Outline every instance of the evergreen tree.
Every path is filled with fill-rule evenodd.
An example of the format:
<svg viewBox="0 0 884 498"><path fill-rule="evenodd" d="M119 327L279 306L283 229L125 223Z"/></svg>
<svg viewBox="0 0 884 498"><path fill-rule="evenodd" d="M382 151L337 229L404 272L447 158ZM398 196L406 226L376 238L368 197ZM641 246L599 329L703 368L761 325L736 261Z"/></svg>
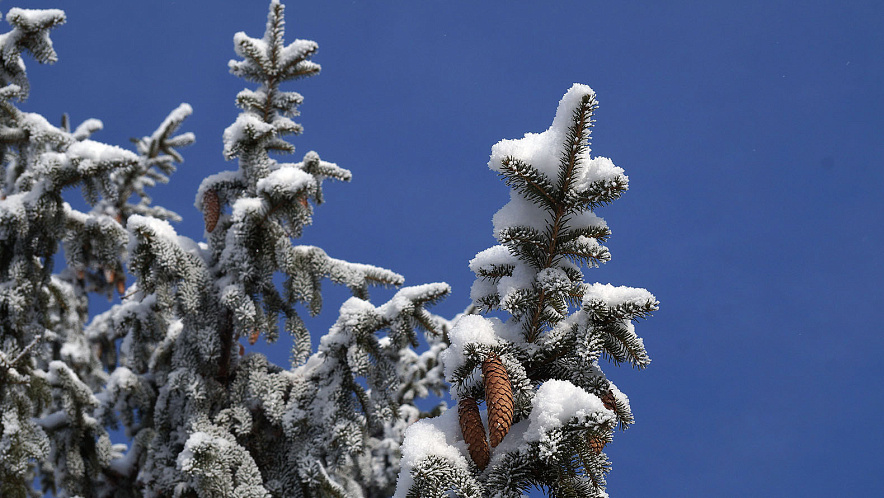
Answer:
<svg viewBox="0 0 884 498"><path fill-rule="evenodd" d="M66 20L62 11L12 9L5 18L14 28L0 37L0 459L0 496L165 497L253 497L520 496L530 485L547 489L552 496L603 496L609 463L603 451L615 427L633 423L628 400L600 370L600 358L644 368L650 361L632 323L657 309L656 299L645 290L584 283L581 267L609 261L607 224L592 211L620 197L628 179L609 159L589 156L588 138L596 105L593 90L577 84L563 98L549 131L495 144L489 165L512 187L511 201L493 217L497 244L470 261L476 276L470 309L451 323L425 310L450 292L443 282L401 288L383 305L369 302L369 286L402 286L403 277L387 269L335 259L318 247L294 244L323 200L323 180L349 181L352 173L308 151L298 163L274 158L295 152L287 137L303 131L296 118L302 95L281 89L284 82L317 75L316 43L304 39L285 44L284 6L272 0L263 38L234 35L237 59L229 63L231 73L257 85L236 95L240 116L223 132L223 155L238 168L205 177L194 199L206 222L203 243L180 235L170 225L181 217L153 203L146 189L167 181L183 158L177 150L195 141L192 133L176 134L192 108L183 103L149 136L134 140L135 153L91 139L103 124L93 118L72 129L66 115L58 127L14 104L27 98L29 87L21 52L26 50L41 64L56 60L48 32ZM332 328L314 345L302 315L320 313L325 279L351 290ZM274 343L283 331L294 337L290 366L278 366L244 347L262 338ZM94 293L121 297L120 303L90 320L88 296ZM415 400L449 390L459 406L446 410L444 401L423 412ZM91 210L83 213L64 201L67 188L79 186ZM123 429L128 443L112 443L107 428ZM63 246L66 268L55 273L58 248ZM473 312L509 314L506 321Z"/></svg>
<svg viewBox="0 0 884 498"><path fill-rule="evenodd" d="M634 422L627 397L609 380L598 365L601 358L643 369L650 361L640 338L635 334L633 322L657 309L657 299L644 289L585 283L581 266L594 267L611 259L608 250L603 244L611 233L605 222L592 211L619 198L628 186L627 176L606 157L590 157L589 137L597 104L595 94L588 86L575 84L560 101L552 127L540 134L527 133L523 139L501 141L493 147L489 167L500 174L511 189L510 202L493 216L494 234L500 244L479 253L469 264L477 278L470 293L475 307L484 312L499 311L508 315L506 321L474 315L461 316L449 333L451 345L442 355L446 376L458 406L433 419L422 420L408 429L403 446L402 471L396 497L490 496L518 497L533 485L548 491L551 497L605 496L605 477L611 465L603 451L617 425L624 429ZM486 410L481 414L477 403L484 401Z"/></svg>
<svg viewBox="0 0 884 498"><path fill-rule="evenodd" d="M115 450L101 421L92 416L101 403L96 394L108 381L108 359L113 358L114 346L105 347L103 356L83 331L88 317L88 292L121 293L126 285L122 265L127 233L120 223L129 212L142 210L156 216L174 216L170 212L151 206L144 188L166 178L160 171L171 172L174 168L163 154L144 152L139 155L89 139L103 124L91 118L72 131L66 115L58 128L38 114L19 111L14 102L26 99L29 86L20 52L28 51L42 64L56 61L48 31L66 20L62 11L11 9L6 18L14 29L0 37L2 55L0 101L0 233L0 364L0 496L38 495L28 485L38 474L43 490L62 496L91 494L92 483L106 472ZM63 190L79 185L93 208L88 214L78 211L63 200ZM153 138L163 142L190 110L184 106L171 116ZM60 243L64 246L67 269L53 275L53 263ZM137 206L129 205L130 194L137 193L143 198ZM193 137L185 134L172 143L185 146Z"/></svg>
<svg viewBox="0 0 884 498"><path fill-rule="evenodd" d="M390 270L331 258L319 247L291 244L312 220L313 206L323 203L322 182L326 179L349 181L352 173L309 152L298 163L279 162L269 155L295 151L283 137L301 133L301 126L293 121L302 95L280 89L283 82L316 75L320 67L310 60L318 46L308 39L284 43L283 5L273 0L263 38L253 38L239 32L234 38L236 52L242 59L229 62L231 73L259 85L239 92L235 101L243 111L224 133L224 156L238 161L238 169L210 175L200 184L195 203L205 216L207 242L198 243L177 234L168 222L146 212L128 215L128 263L137 280L122 303L94 319L86 333L104 345L121 340L120 357L107 382L100 413L109 419L116 411L133 445L110 464L114 475L98 487L100 496L280 496L390 496L394 489L400 444L406 427L423 415L413 401L433 391L442 394L443 378L438 358L448 323L423 309L449 293L447 284L431 284L400 289L387 304L376 307L368 302L369 285L400 286L404 278ZM314 316L322 308L321 284L324 279L347 286L355 296L342 305L339 318L314 351L300 309ZM277 341L281 328L295 337L290 370L271 364L263 355L245 352L239 339ZM430 349L417 355L417 329L425 330ZM139 142L139 151L155 149Z"/></svg>

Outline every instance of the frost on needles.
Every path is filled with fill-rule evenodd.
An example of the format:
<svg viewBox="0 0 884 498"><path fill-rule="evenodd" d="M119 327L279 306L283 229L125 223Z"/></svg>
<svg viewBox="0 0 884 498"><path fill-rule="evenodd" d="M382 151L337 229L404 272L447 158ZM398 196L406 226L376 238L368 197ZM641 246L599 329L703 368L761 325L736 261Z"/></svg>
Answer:
<svg viewBox="0 0 884 498"><path fill-rule="evenodd" d="M238 59L230 62L230 72L258 86L241 91L235 100L242 112L223 134L223 155L238 167L207 177L198 189L195 204L207 220L203 243L181 235L171 226L180 216L153 204L146 189L167 180L183 157L178 150L194 141L194 135L176 131L193 109L182 103L148 136L134 140L135 153L89 139L103 125L93 118L72 129L66 116L58 128L39 115L20 111L13 102L28 96L22 52L29 52L42 63L56 60L47 32L64 21L63 11L12 9L6 17L14 29L0 38L0 165L0 483L0 496L17 498L51 493L61 497L259 497L390 496L395 488L401 444L406 427L425 415L414 401L445 388L439 357L449 325L424 309L449 293L446 283L401 288L387 303L376 306L367 301L370 286L401 286L404 278L388 269L336 259L316 246L292 244L312 220L314 206L321 205L323 180L349 181L352 173L308 151L300 161L284 162L270 157L295 151L286 138L303 130L294 120L302 96L282 88L286 82L318 74L320 67L310 60L318 46L310 40L285 41L283 5L272 1L263 38L237 33L233 39ZM314 346L302 316L318 314L322 306L321 284L326 279L349 288L354 296L342 305L337 323ZM291 365L278 366L246 347L261 338L274 343L283 331L295 337ZM90 319L88 294L121 295L121 303ZM92 209L84 214L63 200L78 185ZM63 244L67 269L52 273L59 244ZM127 442L111 441L107 429L121 429ZM427 350L417 353L419 330L426 335Z"/></svg>
<svg viewBox="0 0 884 498"><path fill-rule="evenodd" d="M0 496L6 497L41 496L30 487L36 478L43 490L61 496L99 496L123 458L121 446L112 444L106 428L117 423L109 414L114 386L119 384L114 344L88 334L88 294L125 294L124 251L129 236L120 222L135 212L162 218L173 218L175 214L152 205L144 189L167 179L180 155L167 153L192 141L190 134L171 136L190 110L186 106L173 113L152 136L142 139L136 153L90 139L92 134L102 129L102 122L90 118L72 130L66 115L57 127L39 114L20 111L15 102L27 99L29 86L22 53L29 53L41 64L57 60L48 32L66 20L63 11L11 9L5 17L13 29L0 37L0 279ZM65 201L64 193L78 186L92 210L82 213ZM55 274L55 261L60 244L64 249L66 268Z"/></svg>
<svg viewBox="0 0 884 498"><path fill-rule="evenodd" d="M657 309L657 299L644 289L585 283L582 267L594 267L611 259L604 244L611 233L604 220L594 214L594 210L615 200L628 188L628 177L606 157L590 157L589 140L596 103L595 93L586 85L575 84L561 99L551 127L546 131L493 145L489 167L499 173L511 190L510 201L493 216L494 235L500 244L479 253L469 264L477 278L470 293L475 307L482 312L504 312L507 320L468 314L455 321L449 335L450 347L441 355L446 377L451 385L451 396L460 404L435 418L421 420L408 429L403 445L400 478L395 496L401 498L457 496L472 497L519 497L532 486L547 490L552 497L605 497L605 477L611 465L603 450L617 425L624 429L634 422L628 399L605 375L598 362L603 358L616 365L625 362L641 369L651 362L632 323ZM478 400L487 404L479 419L467 415ZM502 362L506 374L495 373L492 379L489 363ZM483 436L486 430L490 437L490 461Z"/></svg>
<svg viewBox="0 0 884 498"><path fill-rule="evenodd" d="M172 225L181 216L153 203L148 189L171 178L194 134L177 132L193 110L186 103L173 110L150 135L134 140L134 152L92 139L103 123L90 118L74 128L66 115L58 126L16 106L29 95L23 52L46 64L57 59L48 33L66 20L63 11L11 9L5 17L13 29L0 37L0 469L1 497L239 497L515 497L535 485L555 496L603 496L609 463L603 451L615 428L633 423L627 397L601 372L600 359L642 368L650 361L632 323L657 309L656 298L645 290L584 282L582 269L611 259L604 244L611 232L593 210L616 199L627 189L627 177L608 158L590 157L588 143L596 96L587 86L574 85L563 98L549 131L495 144L489 165L512 188L511 201L492 218L498 245L481 252L469 263L477 278L471 291L472 307L507 319L467 314L450 323L425 309L450 292L443 282L401 288L403 277L387 269L336 259L317 246L295 244L323 199L324 180L350 181L351 172L310 152L290 162L277 159L295 151L288 138L303 131L294 120L303 97L282 85L318 74L315 41L285 41L284 6L273 0L263 38L236 33L231 73L256 85L235 96L241 114L224 130L221 153L237 167L207 176L196 193L195 205L206 221L201 242L179 234ZM341 305L335 324L315 344L303 317L320 313L324 280L346 286L353 295ZM290 365L275 365L249 347L260 339L274 343L283 332L294 337ZM445 394L447 380L457 407L416 405L418 398ZM91 294L120 297L119 303L99 315L89 311ZM379 306L368 301L370 286L397 286L394 297ZM66 200L79 187L89 211L77 210ZM109 428L125 435L125 441L112 440Z"/></svg>
<svg viewBox="0 0 884 498"><path fill-rule="evenodd" d="M137 422L132 433L139 456L128 458L133 488L149 496L258 496L262 497L389 496L395 487L396 464L405 427L422 415L413 400L441 387L442 375L433 375L445 322L423 308L448 294L448 286L440 283L400 289L390 302L377 307L368 302L369 286L400 286L404 278L388 269L336 259L318 247L291 243L312 220L313 208L323 202L323 180L349 181L352 173L308 151L299 162L281 162L270 156L295 151L286 138L303 130L294 120L303 96L281 88L285 82L319 74L320 66L310 60L318 48L315 42L300 39L286 44L282 4L272 1L263 38L254 38L240 32L233 37L238 57L228 65L233 74L259 86L241 91L235 99L242 112L223 134L223 155L239 167L205 177L196 195L195 206L205 213L207 241L198 243L178 234L168 222L139 214L127 219L129 265L137 279L131 297L94 321L90 330L108 330L122 338L122 351L135 378L119 390L117 410L152 415ZM322 307L321 285L324 279L347 286L354 296L341 307L339 320L314 348L301 314L315 315ZM294 336L291 368L282 368L241 346L240 340L276 342L282 330ZM413 351L418 328L425 331L432 350L420 356Z"/></svg>

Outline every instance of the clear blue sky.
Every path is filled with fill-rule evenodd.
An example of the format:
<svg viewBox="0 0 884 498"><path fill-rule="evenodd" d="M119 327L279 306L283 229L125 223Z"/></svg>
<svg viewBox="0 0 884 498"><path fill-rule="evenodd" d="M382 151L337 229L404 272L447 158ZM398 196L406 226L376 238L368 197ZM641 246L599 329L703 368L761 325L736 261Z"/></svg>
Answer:
<svg viewBox="0 0 884 498"><path fill-rule="evenodd" d="M772 496L884 496L884 426L882 248L884 169L884 6L881 2L749 1L735 2L465 2L287 2L288 36L318 41L322 75L288 86L305 95L295 160L310 149L355 173L351 185L326 185L327 201L301 242L321 246L333 256L383 266L402 273L411 284L446 280L454 292L435 312L451 317L466 306L472 279L466 262L491 244L491 215L507 201L507 187L485 166L493 143L548 128L559 98L575 81L592 85L600 100L592 153L610 157L629 174L631 189L621 200L598 212L612 228L610 264L587 273L588 280L647 288L661 300L661 311L638 327L654 362L643 372L607 367L608 376L631 398L638 424L616 437L608 452L614 463L608 490L615 497ZM191 204L203 176L237 166L221 158L221 132L236 116L233 98L246 84L226 72L235 31L261 36L267 9L264 1L82 2L6 0L0 7L65 8L69 22L53 31L60 62L44 68L27 61L33 89L26 107L55 121L67 111L75 125L94 116L106 124L96 139L128 147L128 137L148 135L174 106L187 101L195 110L183 127L197 136L172 184L154 190L155 201L185 216L178 233L200 239L203 221ZM344 292L329 292L315 332L332 322ZM289 346L278 346L273 356L284 363Z"/></svg>

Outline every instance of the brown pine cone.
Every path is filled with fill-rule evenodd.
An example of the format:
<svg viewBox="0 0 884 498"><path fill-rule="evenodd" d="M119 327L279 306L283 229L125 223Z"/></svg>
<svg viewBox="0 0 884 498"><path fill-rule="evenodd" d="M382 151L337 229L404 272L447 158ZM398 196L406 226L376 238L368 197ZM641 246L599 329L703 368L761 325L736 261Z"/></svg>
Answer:
<svg viewBox="0 0 884 498"><path fill-rule="evenodd" d="M489 427L489 437L491 447L496 447L502 440L509 430L512 424L514 409L512 389L507 372L501 360L496 354L492 353L482 364L482 369L484 378Z"/></svg>
<svg viewBox="0 0 884 498"><path fill-rule="evenodd" d="M216 191L210 189L205 192L203 196L204 214L204 219L206 227L206 231L210 233L214 230L220 216L220 200Z"/></svg>
<svg viewBox="0 0 884 498"><path fill-rule="evenodd" d="M470 455L473 460L480 469L484 470L488 463L490 458L490 451L485 436L485 429L481 419L477 404L475 398L464 398L459 401L458 410L459 420L462 433L464 439L467 444Z"/></svg>
<svg viewBox="0 0 884 498"><path fill-rule="evenodd" d="M589 445L591 450L597 455L601 453L607 442L603 438L597 437L591 437L589 441Z"/></svg>
<svg viewBox="0 0 884 498"><path fill-rule="evenodd" d="M608 390L601 398L601 402L602 401L605 408L612 411L616 412L616 401L612 390Z"/></svg>

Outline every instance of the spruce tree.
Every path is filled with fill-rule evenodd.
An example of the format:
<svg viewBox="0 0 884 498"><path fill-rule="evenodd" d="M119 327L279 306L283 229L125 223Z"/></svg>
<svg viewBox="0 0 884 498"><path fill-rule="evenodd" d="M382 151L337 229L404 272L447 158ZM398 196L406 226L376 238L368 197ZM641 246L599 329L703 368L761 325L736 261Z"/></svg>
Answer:
<svg viewBox="0 0 884 498"><path fill-rule="evenodd" d="M2 57L0 100L0 305L0 410L0 495L15 497L51 493L57 496L389 496L394 488L404 428L427 414L414 405L416 399L444 391L439 357L448 323L423 308L448 294L447 284L432 284L402 288L387 303L377 307L368 302L369 285L400 286L404 278L390 270L333 259L318 247L292 244L312 218L313 206L321 204L324 179L349 181L351 173L309 152L297 163L277 162L270 153L291 153L295 148L283 138L302 130L293 120L302 96L279 88L283 82L317 74L320 67L309 60L318 46L308 40L284 44L283 6L273 1L264 38L235 35L235 50L244 59L230 62L231 73L260 85L236 96L243 113L224 133L224 156L238 161L238 169L206 177L197 194L196 207L204 212L207 242L199 243L176 234L169 223L181 217L152 203L146 189L168 178L182 158L177 149L194 142L192 133L175 134L192 109L183 103L149 136L135 140L136 154L89 139L103 124L92 118L72 130L66 115L58 128L37 114L21 112L13 102L26 98L29 86L20 53L28 50L40 63L56 60L47 31L64 21L63 11L11 9L7 17L14 30L0 37ZM321 284L324 279L347 286L355 296L343 304L338 320L315 349L300 313L317 314L322 307ZM243 348L238 339L276 341L282 329L295 336L291 368L280 367ZM89 321L88 294L121 295L122 302ZM63 190L79 185L92 210L80 213L63 200ZM129 442L112 444L106 428L122 428ZM62 245L67 266L55 275L53 260ZM424 330L428 349L418 355L418 330ZM136 278L127 289L126 267Z"/></svg>
<svg viewBox="0 0 884 498"><path fill-rule="evenodd" d="M204 178L194 200L206 223L202 243L178 234L171 224L179 215L154 204L146 189L169 180L194 134L177 132L193 109L182 103L148 136L134 140L135 153L91 139L103 124L92 118L73 129L66 115L59 126L15 106L30 93L22 51L47 64L56 59L48 31L65 21L63 11L12 9L5 18L14 28L0 37L0 461L0 496L165 497L263 497L516 496L535 485L555 496L603 496L609 463L603 451L617 425L624 429L633 422L628 400L601 371L599 359L644 368L650 361L632 323L656 310L657 300L645 290L584 283L581 266L595 266L611 258L603 244L611 232L592 211L618 198L627 189L627 177L605 157L590 158L588 143L596 102L591 89L576 84L564 97L549 131L495 144L489 165L512 187L511 200L493 219L498 245L478 254L469 265L477 276L468 313L449 322L425 310L450 292L443 282L402 288L403 278L391 270L335 259L316 246L295 244L323 200L323 180L350 181L351 172L308 152L296 163L280 159L295 150L287 138L303 130L294 120L303 96L281 87L289 81L317 75L316 43L304 39L285 43L284 6L272 0L263 38L236 33L230 72L258 86L235 97L241 113L223 134L223 155L238 167ZM322 281L345 285L353 295L340 308L337 320L315 345L303 317L322 310ZM290 365L276 365L249 347L260 339L276 342L283 332L294 338ZM457 406L446 410L444 401L423 412L415 400L446 391L446 379ZM121 299L107 311L91 318L88 296L96 293ZM400 287L385 304L372 305L367 292L370 286ZM83 213L65 201L71 187L79 187L90 209ZM128 441L113 443L107 429L122 429ZM60 247L64 252L64 269L56 262Z"/></svg>
<svg viewBox="0 0 884 498"><path fill-rule="evenodd" d="M29 52L42 64L57 60L48 31L65 21L63 11L12 9L5 18L14 28L0 37L0 49L3 55L0 70L0 191L0 361L0 496L38 495L29 485L37 477L43 490L61 496L91 496L94 482L102 480L118 447L112 445L102 419L94 417L101 405L100 396L113 367L114 345L95 344L83 331L89 316L87 293L122 294L126 287L122 264L127 235L120 223L130 212L143 212L160 217L171 217L175 214L152 205L144 189L174 170L171 160L181 158L144 150L137 154L90 139L104 125L91 118L72 130L66 115L58 128L38 114L20 111L14 102L27 99L29 86L21 51ZM154 135L143 142L169 142L168 135L190 111L184 106L172 114ZM92 209L84 214L64 201L64 190L79 185ZM67 267L59 273L53 273L59 246L63 246ZM187 134L170 139L173 146L187 145L193 138ZM129 202L133 192L142 198L136 206Z"/></svg>
<svg viewBox="0 0 884 498"><path fill-rule="evenodd" d="M239 33L233 38L238 59L228 64L232 73L259 86L241 91L235 99L242 112L224 132L223 154L239 168L207 176L197 192L195 206L204 213L206 241L199 243L177 234L168 222L148 214L132 213L128 218L128 266L137 279L121 303L91 322L87 334L106 345L121 341L120 357L104 392L103 415L117 414L133 444L110 465L114 473L99 493L103 496L371 497L390 496L394 490L400 444L406 427L424 414L413 401L433 391L442 394L443 378L438 358L448 323L423 309L448 294L446 283L402 288L387 303L376 307L367 300L369 285L400 286L404 278L390 270L335 259L316 246L291 244L312 220L313 207L323 202L322 180L349 181L352 173L308 151L299 162L279 162L270 155L292 153L295 147L284 138L303 129L290 118L297 116L302 95L280 88L285 82L316 75L321 68L311 60L318 46L309 40L284 41L284 6L273 0L262 39ZM322 306L321 284L324 279L347 286L354 296L341 306L339 319L314 349L302 313L317 314ZM277 340L281 330L294 336L291 368L271 364L263 355L247 351L240 341ZM417 330L425 331L429 350L417 355Z"/></svg>
<svg viewBox="0 0 884 498"><path fill-rule="evenodd" d="M612 232L593 211L618 199L628 186L627 176L606 157L590 157L589 138L597 103L594 91L576 83L561 99L552 126L542 134L527 133L523 139L502 141L493 146L489 166L511 187L510 202L493 216L494 234L499 244L479 253L469 264L477 278L470 293L475 308L482 312L493 312L507 319L469 314L458 319L449 333L450 346L442 355L446 376L458 405L435 418L419 421L407 430L396 497L490 496L518 497L533 485L557 497L605 496L605 477L611 465L603 450L617 426L624 429L634 422L627 397L604 375L599 360L643 368L651 362L640 338L635 334L633 322L657 309L657 300L647 290L585 282L582 267L594 267L611 259L604 243Z"/></svg>

